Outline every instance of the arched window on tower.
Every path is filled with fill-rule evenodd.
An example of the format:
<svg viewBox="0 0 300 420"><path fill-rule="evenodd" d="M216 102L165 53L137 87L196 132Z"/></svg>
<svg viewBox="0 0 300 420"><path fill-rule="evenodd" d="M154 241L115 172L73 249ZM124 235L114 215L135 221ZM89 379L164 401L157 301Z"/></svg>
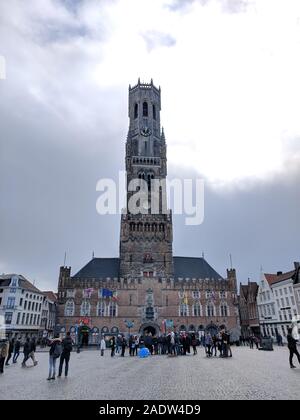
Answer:
<svg viewBox="0 0 300 420"><path fill-rule="evenodd" d="M136 103L134 107L134 119L138 118L138 104Z"/></svg>
<svg viewBox="0 0 300 420"><path fill-rule="evenodd" d="M106 305L105 301L101 300L100 300L97 305L97 316L102 317L106 316Z"/></svg>
<svg viewBox="0 0 300 420"><path fill-rule="evenodd" d="M90 316L90 308L91 310L90 302L86 299L82 301L80 315L83 316Z"/></svg>
<svg viewBox="0 0 300 420"><path fill-rule="evenodd" d="M208 304L207 307L207 317L214 317L214 306L212 304Z"/></svg>
<svg viewBox="0 0 300 420"><path fill-rule="evenodd" d="M152 105L153 119L156 120L156 108L154 104Z"/></svg>
<svg viewBox="0 0 300 420"><path fill-rule="evenodd" d="M201 307L199 302L195 302L193 306L193 316L201 317L199 316L201 316Z"/></svg>
<svg viewBox="0 0 300 420"><path fill-rule="evenodd" d="M185 317L189 315L189 308L188 304L182 303L181 303L179 307L179 316L183 316Z"/></svg>
<svg viewBox="0 0 300 420"><path fill-rule="evenodd" d="M148 104L149 103L145 102L143 104L143 117L148 117Z"/></svg>
<svg viewBox="0 0 300 420"><path fill-rule="evenodd" d="M117 315L117 306L116 302L112 301L110 301L109 306L109 310L108 312L110 317L116 317Z"/></svg>
<svg viewBox="0 0 300 420"><path fill-rule="evenodd" d="M74 316L75 306L74 301L72 300L67 300L65 306L65 316Z"/></svg>
<svg viewBox="0 0 300 420"><path fill-rule="evenodd" d="M227 305L223 303L222 305L221 303L220 310L220 316L223 317L227 317L228 315L228 309Z"/></svg>

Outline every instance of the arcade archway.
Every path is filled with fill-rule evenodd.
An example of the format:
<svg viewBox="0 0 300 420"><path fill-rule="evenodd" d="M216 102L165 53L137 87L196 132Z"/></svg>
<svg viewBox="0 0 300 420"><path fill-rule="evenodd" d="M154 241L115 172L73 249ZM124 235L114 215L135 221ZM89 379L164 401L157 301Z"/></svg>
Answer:
<svg viewBox="0 0 300 420"><path fill-rule="evenodd" d="M157 324L150 322L146 323L145 323L140 326L139 333L142 335L151 334L152 336L157 335L155 336L159 335L160 328L159 327Z"/></svg>

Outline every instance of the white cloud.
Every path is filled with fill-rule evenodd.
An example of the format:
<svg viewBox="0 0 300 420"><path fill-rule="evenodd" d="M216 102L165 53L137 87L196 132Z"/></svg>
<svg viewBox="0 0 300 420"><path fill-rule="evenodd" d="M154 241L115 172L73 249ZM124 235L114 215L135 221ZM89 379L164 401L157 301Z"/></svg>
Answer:
<svg viewBox="0 0 300 420"><path fill-rule="evenodd" d="M27 93L54 113L75 122L93 124L101 98L86 98L86 93L110 89L125 92L128 84L135 83L138 77L146 81L152 79L162 86L163 118L167 136L169 162L174 165L190 166L214 181L228 182L249 177L264 177L281 169L283 164L282 149L287 131L292 131L295 137L300 136L300 122L298 115L300 100L300 61L298 52L300 40L300 4L295 0L264 0L248 2L241 0L187 2L190 8L183 14L172 12L165 1L123 0L113 2L85 1L76 3L76 13L59 0L31 1L13 1L1 4L2 28L0 32L6 52L10 74L29 87ZM117 118L114 114L106 123L111 123ZM120 99L127 101L122 92ZM225 9L232 13L223 13Z"/></svg>

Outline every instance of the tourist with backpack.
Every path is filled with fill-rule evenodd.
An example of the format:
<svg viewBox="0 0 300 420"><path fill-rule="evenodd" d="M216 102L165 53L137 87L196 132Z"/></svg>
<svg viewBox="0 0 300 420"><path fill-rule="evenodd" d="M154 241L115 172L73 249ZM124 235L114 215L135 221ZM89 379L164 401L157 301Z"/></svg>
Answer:
<svg viewBox="0 0 300 420"><path fill-rule="evenodd" d="M56 370L56 360L61 356L62 350L62 344L58 334L56 334L53 340L49 340L49 341L48 345L50 346L49 355L49 374L47 380L55 380Z"/></svg>
<svg viewBox="0 0 300 420"><path fill-rule="evenodd" d="M67 332L67 336L62 341L62 352L60 357L59 372L58 377L61 377L64 361L65 363L65 377L69 376L68 375L68 371L70 356L71 351L72 353L73 347L73 342L71 337L70 332Z"/></svg>

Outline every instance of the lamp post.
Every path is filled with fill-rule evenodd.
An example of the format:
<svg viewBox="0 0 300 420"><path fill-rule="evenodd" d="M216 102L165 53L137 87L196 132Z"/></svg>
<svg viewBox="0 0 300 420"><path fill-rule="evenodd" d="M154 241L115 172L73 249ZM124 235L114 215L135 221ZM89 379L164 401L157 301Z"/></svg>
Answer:
<svg viewBox="0 0 300 420"><path fill-rule="evenodd" d="M134 321L125 320L125 322L124 320L125 324L127 327L129 331L129 337L130 335L130 330L134 325Z"/></svg>

